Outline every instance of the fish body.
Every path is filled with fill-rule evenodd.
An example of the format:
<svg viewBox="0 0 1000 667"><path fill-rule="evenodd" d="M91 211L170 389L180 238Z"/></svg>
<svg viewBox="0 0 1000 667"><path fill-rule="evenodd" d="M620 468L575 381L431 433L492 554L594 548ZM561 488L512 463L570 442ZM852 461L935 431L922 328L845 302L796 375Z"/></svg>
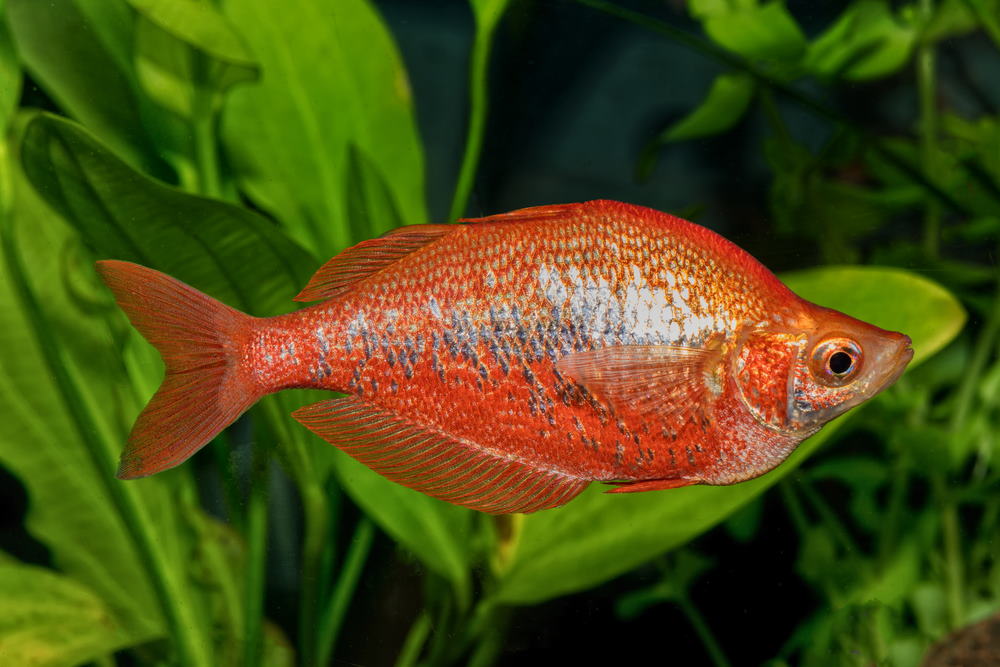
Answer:
<svg viewBox="0 0 1000 667"><path fill-rule="evenodd" d="M298 410L294 415L310 429L391 479L446 500L489 512L533 511L565 504L593 480L614 483L618 492L670 488L694 483L731 484L766 473L827 421L892 383L910 359L909 339L799 299L749 254L707 229L663 213L612 201L524 209L463 224L405 227L345 251L323 266L297 299L322 302L272 319L247 317L151 270L118 262L99 262L100 270L136 326L161 349L168 368L167 382L134 427L119 476L142 476L179 463L263 395L289 387L320 388L348 395ZM204 356L215 360L215 379L205 372L205 360L170 362L191 353L174 341L179 335L191 339L190 313L179 312L174 329L164 328L142 288L169 281L152 300L206 309L196 320L214 341ZM191 382L209 382L222 405L215 415L189 415L180 431L162 426L201 392Z"/></svg>

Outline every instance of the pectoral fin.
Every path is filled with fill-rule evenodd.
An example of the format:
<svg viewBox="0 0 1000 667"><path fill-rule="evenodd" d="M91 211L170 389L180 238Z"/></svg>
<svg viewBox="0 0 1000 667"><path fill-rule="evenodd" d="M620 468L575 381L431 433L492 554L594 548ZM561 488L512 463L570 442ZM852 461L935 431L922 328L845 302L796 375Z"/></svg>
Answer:
<svg viewBox="0 0 1000 667"><path fill-rule="evenodd" d="M664 345L628 345L614 346L570 354L556 362L557 369L583 386L597 399L609 405L619 414L633 414L648 418L657 417L668 423L683 423L694 417L703 416L709 411L714 398L721 390L720 363L722 357L721 346L714 345L698 348Z"/></svg>

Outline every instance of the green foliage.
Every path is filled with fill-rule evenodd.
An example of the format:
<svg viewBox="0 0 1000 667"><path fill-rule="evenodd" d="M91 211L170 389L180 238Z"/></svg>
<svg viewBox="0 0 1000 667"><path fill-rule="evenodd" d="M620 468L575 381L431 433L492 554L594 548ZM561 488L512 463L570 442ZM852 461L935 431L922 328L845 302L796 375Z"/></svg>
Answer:
<svg viewBox="0 0 1000 667"><path fill-rule="evenodd" d="M851 80L869 79L886 75L896 71L908 61L917 38L917 30L912 21L907 22L894 15L888 2L881 0L867 0L851 4L836 22L810 45L804 61L805 70L817 75L826 77L839 76Z"/></svg>
<svg viewBox="0 0 1000 667"><path fill-rule="evenodd" d="M384 185L387 195L380 206L392 208L406 224L425 222L423 156L417 133L409 82L394 42L368 0L340 0L335 6L313 0L294 0L277 4L270 0L239 0L226 3L225 14L253 52L263 72L259 84L234 89L223 114L223 139L238 182L255 203L281 220L291 237L319 256L330 257L351 243L347 204L355 184L345 167L353 153Z"/></svg>
<svg viewBox="0 0 1000 667"><path fill-rule="evenodd" d="M0 561L0 589L5 593L0 602L0 654L7 663L25 665L34 664L74 666L100 657L129 644L129 638L119 627L102 600L85 587L69 578L39 567L21 564L3 557Z"/></svg>
<svg viewBox="0 0 1000 667"><path fill-rule="evenodd" d="M111 663L122 649L138 664L328 664L362 577L379 577L370 558L377 529L418 563L425 580L424 604L400 653L401 664L489 664L502 644L507 620L518 608L589 589L646 564L656 580L620 598L616 611L625 622L667 604L679 606L715 664L727 664L718 633L696 606L695 585L717 562L686 545L722 524L741 544L755 543L765 500L779 500L799 541L795 573L821 598L776 657L777 664L916 664L931 640L1000 608L1000 571L990 539L1000 528L996 453L1000 419L1000 310L994 266L984 258L1000 233L1000 117L987 113L972 118L935 106L933 57L939 41L980 31L999 39L994 0L946 0L916 4L855 0L812 38L780 0L693 0L687 4L706 40L597 0L582 3L640 24L719 61L723 68L698 106L650 141L642 167L679 142L731 131L751 110L761 109L767 133L759 148L773 174L768 195L776 238L814 250L828 265L782 277L801 296L913 337L915 368L884 396L828 425L774 472L744 484L609 496L597 484L562 509L493 520L393 484L296 426L287 412L316 397L295 391L268 398L226 437L251 454L235 464L221 442L196 462L225 497L225 524L207 515L189 464L150 479L121 483L112 474L133 418L157 385L162 368L153 349L130 328L92 272L93 258L122 258L158 268L256 316L280 314L319 263L349 244L399 225L426 222L423 158L407 73L392 36L370 0L226 0L8 0L0 3L0 421L0 464L22 482L31 502L25 527L51 554L51 569L0 556L0 657L41 664ZM912 63L922 104L915 136L875 137L804 91L803 78L826 91L907 73ZM469 124L450 213L458 218L468 205L486 130L489 62L507 0L470 0ZM268 524L301 526L297 635L293 640L264 618ZM817 151L785 122L792 103L833 124L829 140ZM294 484L300 504L280 515L268 498L271 454ZM25 72L54 101L58 113L16 109ZM858 442L876 443L863 451L840 449Z"/></svg>

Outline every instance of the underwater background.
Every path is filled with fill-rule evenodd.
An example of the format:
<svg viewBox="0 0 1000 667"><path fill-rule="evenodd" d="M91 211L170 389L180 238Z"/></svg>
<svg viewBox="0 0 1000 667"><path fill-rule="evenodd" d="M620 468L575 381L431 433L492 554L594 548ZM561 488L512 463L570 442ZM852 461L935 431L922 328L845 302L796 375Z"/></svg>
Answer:
<svg viewBox="0 0 1000 667"><path fill-rule="evenodd" d="M545 661L624 662L649 656L678 665L1000 665L1000 471L1000 303L996 262L1000 228L1000 6L996 0L770 0L485 0L422 2L399 0L0 0L0 576L0 665L515 665ZM773 472L744 484L607 497L598 485L559 510L494 518L433 500L374 475L292 421L290 411L323 395L289 391L266 399L187 464L152 478L122 483L113 476L128 429L163 375L157 355L128 324L93 271L93 260L112 257L150 265L256 316L285 312L316 267L345 247L400 225L487 215L524 206L614 198L670 212L712 228L752 253L803 297L913 337L916 358L896 387L830 424Z"/></svg>

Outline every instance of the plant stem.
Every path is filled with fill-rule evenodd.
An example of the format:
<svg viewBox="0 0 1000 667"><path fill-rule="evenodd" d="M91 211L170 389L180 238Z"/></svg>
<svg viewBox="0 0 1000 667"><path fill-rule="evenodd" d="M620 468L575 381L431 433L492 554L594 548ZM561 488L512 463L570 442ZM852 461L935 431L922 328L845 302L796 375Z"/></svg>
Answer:
<svg viewBox="0 0 1000 667"><path fill-rule="evenodd" d="M375 533L374 524L366 517L362 517L358 522L332 596L320 620L320 631L319 636L321 640L318 665L325 665L329 663L335 647L337 637L349 604L355 590L372 544Z"/></svg>
<svg viewBox="0 0 1000 667"><path fill-rule="evenodd" d="M814 98L799 91L740 57L696 36L668 24L603 0L577 0L577 2L664 35L675 42L724 65L750 74L762 84L818 116L843 125L859 136L863 145L870 146L872 150L949 208L971 216L975 214L968 206L939 187L923 172L881 139L872 136L840 113L826 106Z"/></svg>
<svg viewBox="0 0 1000 667"><path fill-rule="evenodd" d="M193 478L187 474L178 476L178 505L182 515L180 519L185 520L194 533L195 545L204 564L209 573L211 585L217 587L222 600L221 613L224 617L227 637L239 637L246 627L245 611L238 584L237 576L220 545L217 532L213 533L211 525L212 519L205 514L200 504Z"/></svg>
<svg viewBox="0 0 1000 667"><path fill-rule="evenodd" d="M475 35L470 57L469 84L469 117L464 154L450 210L449 219L453 221L461 217L466 211L480 157L484 135L488 102L488 91L487 86L489 59L493 37L500 18L507 3L503 2L486 3L497 11L482 9L479 4L473 3L476 26Z"/></svg>
<svg viewBox="0 0 1000 667"><path fill-rule="evenodd" d="M729 667L730 663L724 653L697 607L691 602L687 595L681 595L677 601L695 630L706 649L715 667Z"/></svg>
<svg viewBox="0 0 1000 667"><path fill-rule="evenodd" d="M781 480L778 484L785 506L800 537L804 536L808 530L810 525L801 501L798 497L790 480L787 478Z"/></svg>
<svg viewBox="0 0 1000 667"><path fill-rule="evenodd" d="M932 487L941 507L941 523L944 548L946 591L949 621L949 629L955 629L964 624L964 568L962 554L961 540L956 501L948 492L945 475L939 472L931 476Z"/></svg>
<svg viewBox="0 0 1000 667"><path fill-rule="evenodd" d="M937 152L937 125L935 69L935 52L933 43L923 38L918 48L917 57L920 116L920 149L921 167L924 173L933 177L935 171ZM924 250L928 257L936 258L939 253L941 218L940 203L934 198L927 202L924 218ZM934 13L933 0L921 0L920 8L925 24L929 22Z"/></svg>
<svg viewBox="0 0 1000 667"><path fill-rule="evenodd" d="M152 523L143 505L139 487L133 484L123 484L112 476L106 449L100 439L99 430L87 408L81 389L67 370L67 364L53 334L54 328L48 320L28 282L16 245L14 226L7 221L0 238L8 274L28 319L31 323L43 358L63 403L65 412L75 424L93 468L92 474L101 481L138 553L138 559L145 567L167 626L167 633L176 652L177 662L184 665L212 665L210 640L203 634L204 626L181 569L170 563L160 539L153 534Z"/></svg>
<svg viewBox="0 0 1000 667"><path fill-rule="evenodd" d="M888 563L895 548L905 501L909 480L910 451L907 447L899 447L892 466L892 476L887 503L887 507L879 534L878 551L878 561L880 569Z"/></svg>
<svg viewBox="0 0 1000 667"><path fill-rule="evenodd" d="M299 638L302 665L326 664L316 660L325 637L319 631L317 620L319 613L320 595L326 595L328 589L322 583L325 579L323 571L324 550L328 547L332 547L329 526L329 514L327 500L322 488L316 483L311 482L304 486L300 486L301 499L303 504L304 534L300 583Z"/></svg>
<svg viewBox="0 0 1000 667"><path fill-rule="evenodd" d="M248 548L246 603L245 653L243 664L252 667L259 665L262 653L262 631L266 568L267 506L268 458L261 445L254 443L252 470L246 517L246 537Z"/></svg>
<svg viewBox="0 0 1000 667"><path fill-rule="evenodd" d="M205 196L219 198L221 194L221 190L215 126L216 118L210 85L207 81L207 72L208 64L205 57L196 51L192 56L192 76L195 83L191 122L195 163L197 172L199 193Z"/></svg>
<svg viewBox="0 0 1000 667"><path fill-rule="evenodd" d="M467 663L468 667L489 667L494 664L503 646L503 642L510 620L511 611L509 607L494 608L490 624L481 635Z"/></svg>
<svg viewBox="0 0 1000 667"><path fill-rule="evenodd" d="M954 441L953 448L959 440L964 438L963 432L979 385L979 381L996 346L998 335L1000 331L1000 292L994 298L991 311L988 315L987 320L975 344L971 358L958 389L950 426L951 435ZM997 287L1000 289L1000 280Z"/></svg>
<svg viewBox="0 0 1000 667"><path fill-rule="evenodd" d="M221 187L219 179L217 147L215 141L215 119L212 115L206 118L197 118L192 121L192 127L199 191L201 195L217 198L221 196Z"/></svg>
<svg viewBox="0 0 1000 667"><path fill-rule="evenodd" d="M849 533L835 513L806 480L800 478L798 485L808 501L814 508L835 538L840 542L840 546L852 557L856 556L859 551Z"/></svg>
<svg viewBox="0 0 1000 667"><path fill-rule="evenodd" d="M426 610L422 610L417 617L412 625L402 646L398 657L395 663L395 667L413 667L417 661L431 628L431 618Z"/></svg>

